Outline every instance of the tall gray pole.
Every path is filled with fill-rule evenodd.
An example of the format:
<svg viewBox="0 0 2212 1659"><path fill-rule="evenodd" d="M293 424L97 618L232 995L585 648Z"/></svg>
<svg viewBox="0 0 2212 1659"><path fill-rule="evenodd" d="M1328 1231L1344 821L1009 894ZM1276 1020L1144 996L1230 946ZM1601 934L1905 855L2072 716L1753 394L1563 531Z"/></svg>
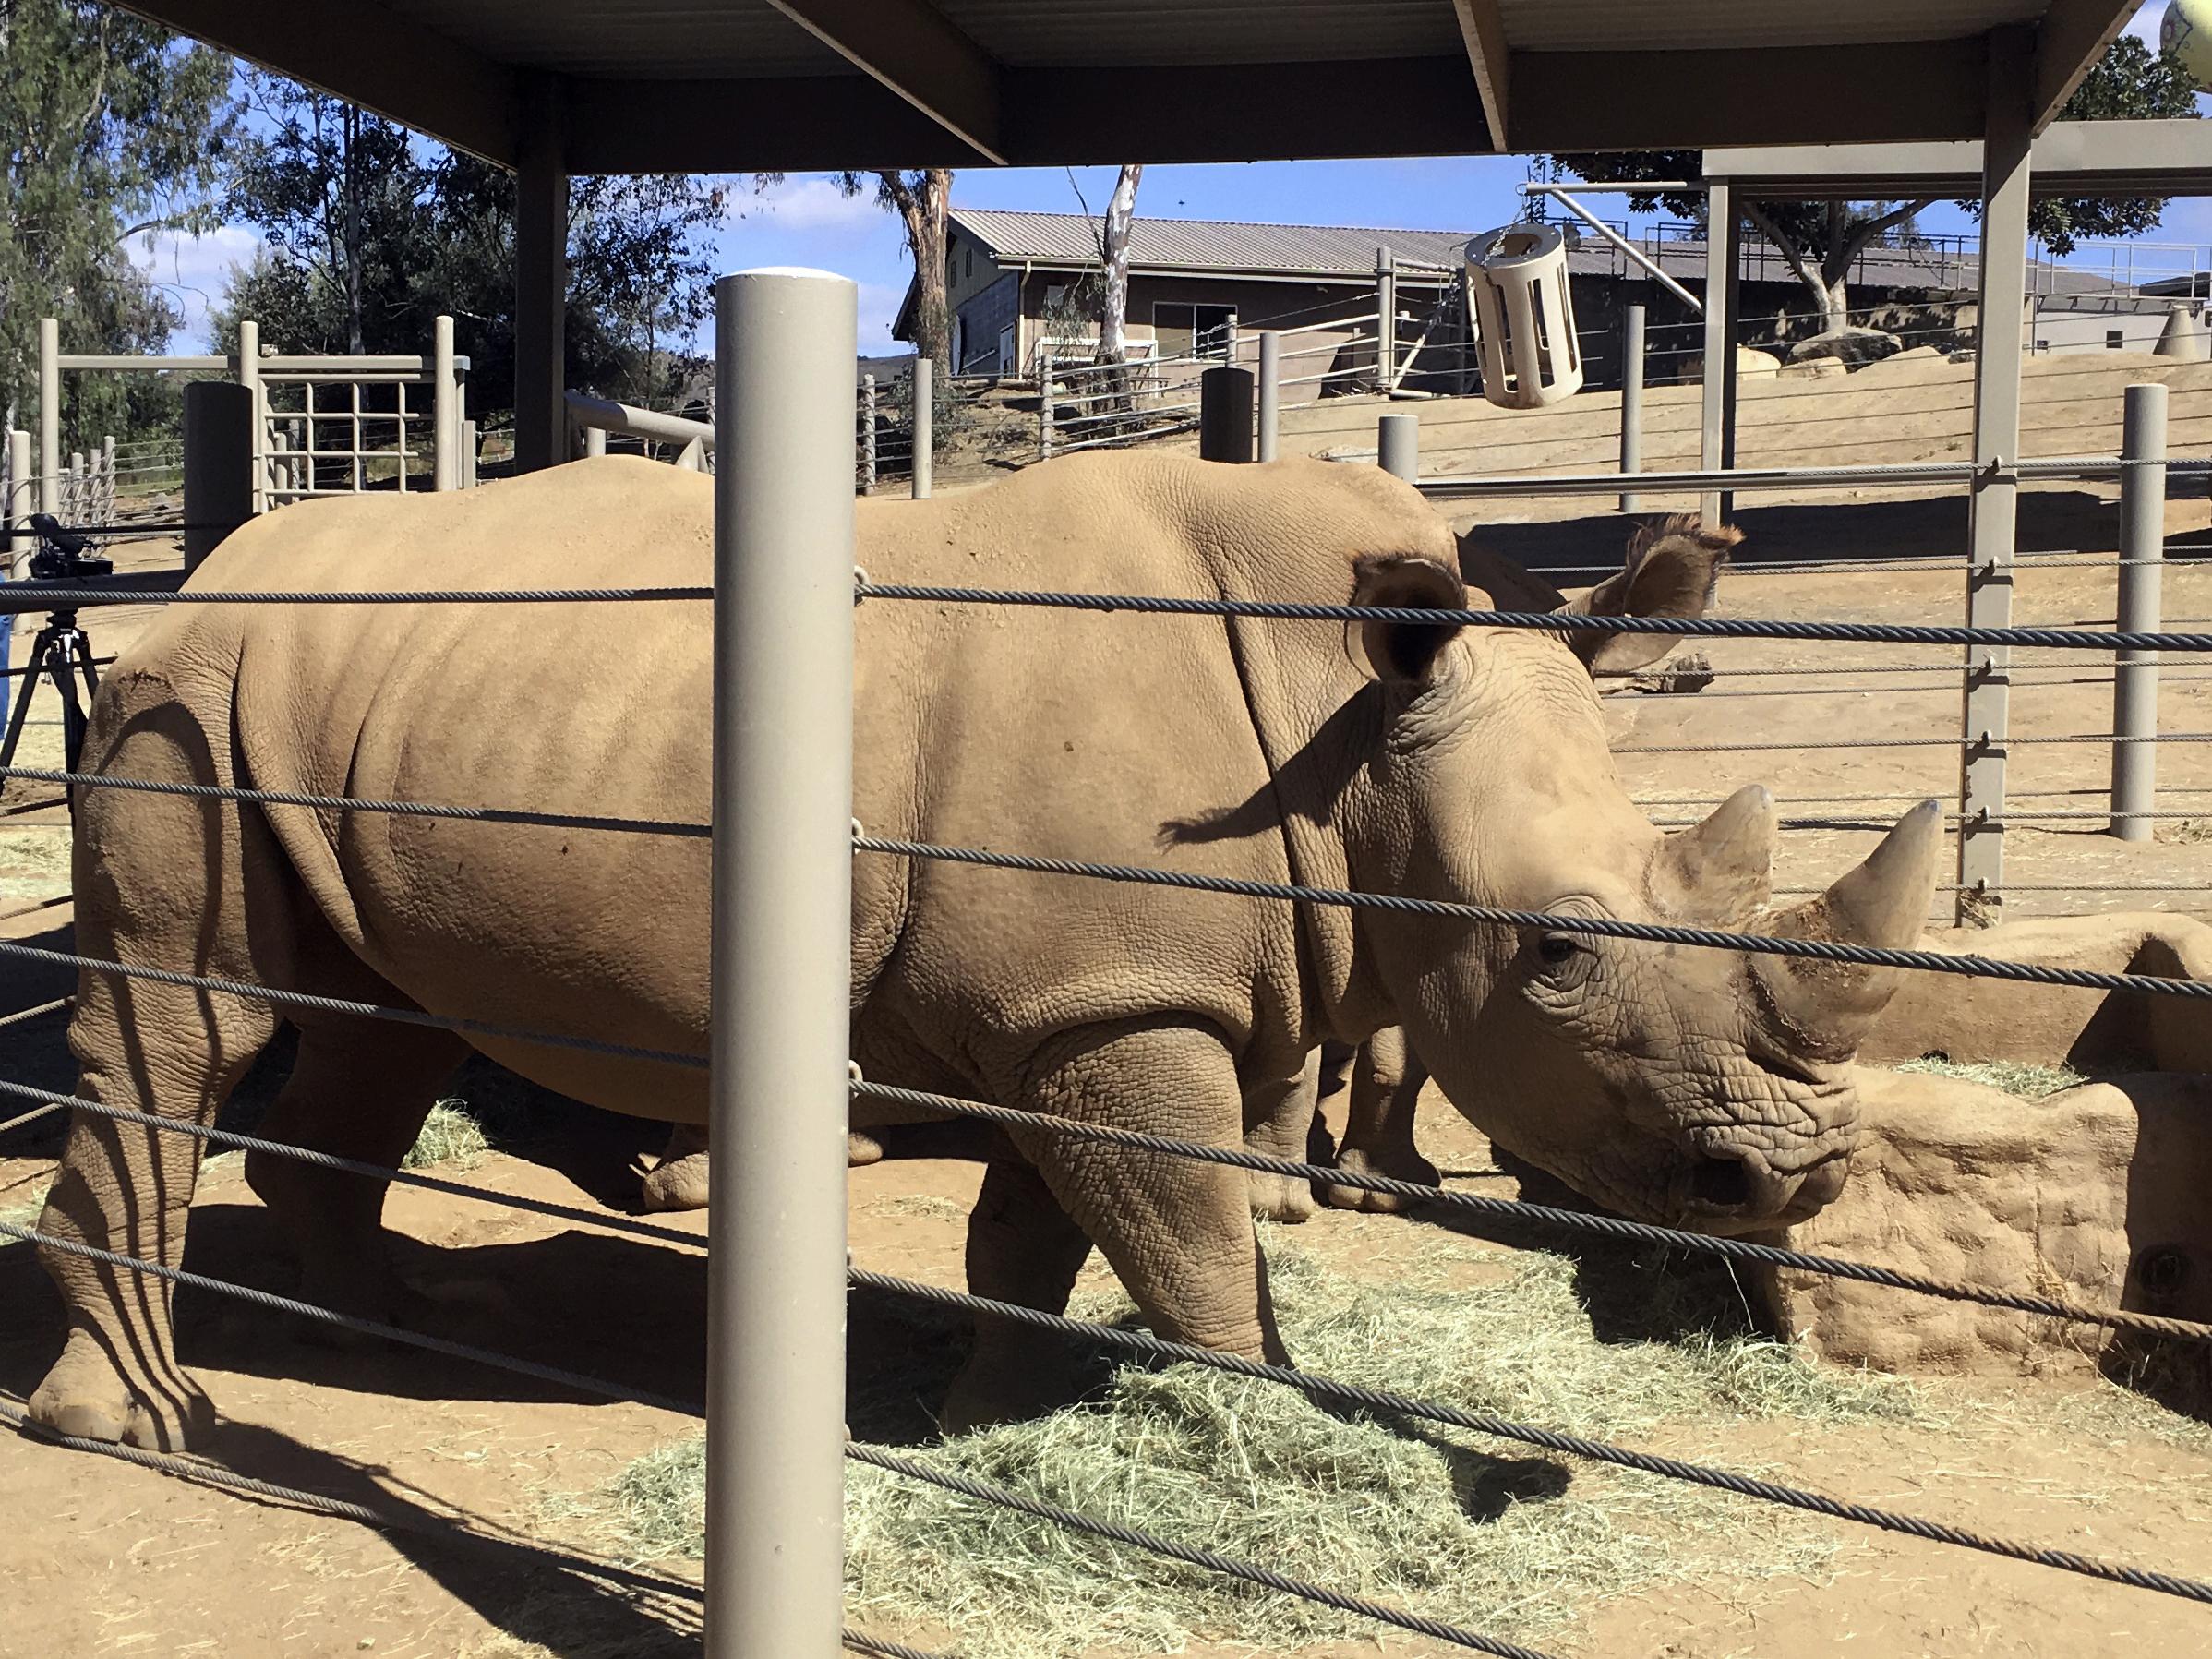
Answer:
<svg viewBox="0 0 2212 1659"><path fill-rule="evenodd" d="M39 427L38 485L39 511L59 517L62 507L62 462L60 436L61 380L58 360L58 320L53 318L42 318L39 326Z"/></svg>
<svg viewBox="0 0 2212 1659"><path fill-rule="evenodd" d="M1388 414L1378 417L1378 463L1384 471L1408 482L1415 481L1418 472L1418 419L1411 414Z"/></svg>
<svg viewBox="0 0 2212 1659"><path fill-rule="evenodd" d="M1619 470L1626 475L1641 470L1642 402L1645 365L1645 308L1640 305L1629 305L1624 310L1622 343L1622 379ZM1624 490L1618 499L1619 511L1624 514L1640 511L1640 497L1631 490Z"/></svg>
<svg viewBox="0 0 2212 1659"><path fill-rule="evenodd" d="M434 318L432 378L433 381L433 490L447 491L462 487L462 467L460 460L461 414L460 387L455 367L453 319L448 314Z"/></svg>
<svg viewBox="0 0 2212 1659"><path fill-rule="evenodd" d="M2120 519L2117 627L2122 631L2157 631L2160 626L2166 480L2168 388L2158 382L2124 388L2122 457L2160 464L2130 466L2122 471ZM2123 841L2150 841L2153 822L2141 815L2155 811L2159 668L2156 652L2121 651L2115 659L2114 736L2137 740L2114 743L2111 757L2111 834Z"/></svg>
<svg viewBox="0 0 2212 1659"><path fill-rule="evenodd" d="M32 473L33 446L30 432L16 428L6 433L10 498L5 504L8 534L6 539L7 566L0 574L9 579L19 579L15 567L19 560L26 564L21 575L28 575L27 563L37 543L27 528L28 518L37 508L36 487Z"/></svg>
<svg viewBox="0 0 2212 1659"><path fill-rule="evenodd" d="M1378 246L1376 251L1376 319L1377 331L1377 393L1386 395L1394 388L1397 355L1397 305L1395 262L1394 256L1388 247Z"/></svg>
<svg viewBox="0 0 2212 1659"><path fill-rule="evenodd" d="M1707 263L1704 303L1701 413L1701 469L1724 470L1734 466L1736 447L1737 356L1741 248L1740 218L1729 184L1708 183ZM1732 493L1708 490L1701 499L1701 517L1711 525L1723 523L1732 509Z"/></svg>
<svg viewBox="0 0 2212 1659"><path fill-rule="evenodd" d="M1280 332L1272 330L1260 331L1258 337L1256 459L1262 463L1273 462L1278 456L1280 416Z"/></svg>
<svg viewBox="0 0 2212 1659"><path fill-rule="evenodd" d="M2006 27L1990 31L1982 193L1985 201L1975 379L1975 407L1966 622L1975 628L2010 625L2018 485L2013 466L2020 455L2020 390L2026 276L2035 35L2028 28ZM1996 920L2003 874L2006 743L2009 731L2009 647L1969 647L1966 652L1957 911L1961 922Z"/></svg>
<svg viewBox="0 0 2212 1659"><path fill-rule="evenodd" d="M852 373L857 352L857 285L822 271L775 270L727 275L716 283L718 458L715 479L714 748L711 929L710 1138L725 1177L710 1188L705 1659L830 1659L840 1651L846 1290L855 521ZM758 1058L777 1056L776 1086L760 1088ZM767 1183L742 1179L747 1169L776 1172Z"/></svg>
<svg viewBox="0 0 2212 1659"><path fill-rule="evenodd" d="M249 392L253 415L249 431L249 463L252 483L251 511L258 513L270 506L268 491L269 481L263 427L266 411L266 389L261 377L258 325L256 319L244 319L238 324L235 381ZM355 451L361 448L357 429L351 441ZM303 395L311 402L313 395L311 383Z"/></svg>
<svg viewBox="0 0 2212 1659"><path fill-rule="evenodd" d="M560 82L555 76L527 76L522 90L515 181L514 474L542 469L568 460L565 399L565 307L569 220L569 186Z"/></svg>
<svg viewBox="0 0 2212 1659"><path fill-rule="evenodd" d="M928 357L917 356L911 381L912 402L910 419L912 448L911 469L911 498L919 500L932 496L933 454L933 362Z"/></svg>
<svg viewBox="0 0 2212 1659"><path fill-rule="evenodd" d="M116 443L114 436L110 434L102 437L99 461L101 482L99 511L102 524L113 524L116 509Z"/></svg>

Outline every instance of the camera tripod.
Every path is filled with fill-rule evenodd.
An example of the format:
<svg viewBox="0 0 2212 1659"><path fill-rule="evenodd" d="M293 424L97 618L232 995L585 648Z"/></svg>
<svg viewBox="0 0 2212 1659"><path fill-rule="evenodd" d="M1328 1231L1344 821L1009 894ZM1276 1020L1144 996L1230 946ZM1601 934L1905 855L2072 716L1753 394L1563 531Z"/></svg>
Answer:
<svg viewBox="0 0 2212 1659"><path fill-rule="evenodd" d="M79 770L87 725L87 710L99 687L90 639L78 624L76 607L49 610L46 622L35 635L19 693L0 745L0 770L12 765L27 722L30 706L42 677L53 683L62 703L64 769L73 772ZM81 583L90 578L113 574L113 561L88 551L88 538L63 527L50 514L31 514L29 524L42 545L31 560L30 574L35 580ZM79 702L76 679L81 673L86 700Z"/></svg>

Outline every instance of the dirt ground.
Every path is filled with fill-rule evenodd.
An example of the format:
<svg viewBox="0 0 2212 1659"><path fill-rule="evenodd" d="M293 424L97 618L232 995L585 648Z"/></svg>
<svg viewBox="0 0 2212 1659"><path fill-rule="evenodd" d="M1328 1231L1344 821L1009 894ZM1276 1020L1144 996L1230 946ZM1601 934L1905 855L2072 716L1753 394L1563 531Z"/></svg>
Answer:
<svg viewBox="0 0 2212 1659"><path fill-rule="evenodd" d="M692 1425L671 1413L598 1401L420 1352L335 1352L277 1318L186 1291L178 1300L182 1349L224 1414L208 1455L254 1476L489 1535L475 1545L385 1533L0 1433L0 1481L18 1520L0 1532L0 1655L566 1655L615 1659L694 1651L697 1605L679 1593L611 1591L531 1551L541 1541L599 1553L609 1544L561 1503ZM2026 1379L1927 1385L1942 1409L1914 1424L1670 1425L1640 1444L2053 1546L2202 1575L2212 1556L2212 1450L2107 1409L2103 1395ZM2212 1612L2183 1601L1825 1521L1841 1549L1830 1576L1674 1586L1605 1602L1545 1648L1566 1654L1999 1656L2044 1659L2122 1649L2212 1654ZM1621 749L1728 742L1773 746L1721 754L1622 754L1622 775L1655 818L1691 816L1743 781L1767 781L1797 816L1835 816L1856 826L1791 830L1777 875L1785 888L1821 885L1910 802L1819 804L1818 795L1956 793L1954 749L1808 749L1809 743L1955 737L1956 679L1895 673L1893 664L1952 664L1954 652L1716 643L1714 684L1689 697L1619 692L1606 705ZM703 1389L704 1257L624 1236L400 1188L388 1208L404 1267L469 1340L685 1399ZM1956 571L1791 573L1759 567L1809 557L1958 553L1965 515L1954 499L1823 499L1747 508L1744 565L1722 590L1726 614L1931 621L1961 613ZM2139 908L2212 912L2201 889L2212 876L2212 746L2176 743L2160 752L2161 807L2206 813L2165 823L2150 844L2119 844L2092 818L2009 833L2007 914ZM547 1100L464 1177L492 1190L626 1209L653 1130ZM852 1172L852 1254L865 1267L957 1286L962 1223L948 1208L890 1202L915 1194L968 1203L975 1172L925 1161ZM943 1328L864 1298L851 1309L851 1386L872 1438L921 1439L952 1340ZM66 948L66 822L49 787L14 785L0 808L1 935ZM202 1179L188 1266L281 1292L290 1272L233 1159ZM2102 656L2030 652L2013 703L2015 733L2054 736L2110 729L2110 666ZM58 1307L28 1248L0 1245L0 1399L19 1403L55 1352ZM1501 551L1545 568L1617 559L1620 519L1581 510L1486 519L1478 535ZM2108 748L2044 744L2014 751L2013 790L2039 808L2094 811L2108 784ZM2032 491L2022 511L2023 549L2110 550L2110 497L2072 487ZM2026 568L2018 579L2015 619L2099 626L2113 616L2110 569ZM1368 1263L1420 1247L1426 1221L1325 1212L1302 1231L1304 1248ZM0 1075L51 1088L73 1084L58 1014L0 1027ZM0 1133L0 1213L13 1218L44 1188L60 1137L51 1121ZM1425 1116L1423 1139L1458 1187L1511 1196L1481 1139L1441 1108ZM2170 733L2212 732L2212 664L2168 667L2160 724ZM2212 562L2169 571L2165 610L2177 627L2212 619ZM0 965L0 1015L63 994L63 975ZM2170 510L2176 549L2211 540L2199 498ZM103 654L142 624L145 612L99 614L92 630ZM1332 1658L1450 1651L1385 1641L1308 1650ZM944 1635L919 1608L911 1625L873 1627L927 1647ZM42 718L24 762L58 764L58 732ZM1814 667L1840 671L1807 681L1755 670ZM174 552L144 543L124 560L158 564ZM463 1094L503 1088L483 1074Z"/></svg>

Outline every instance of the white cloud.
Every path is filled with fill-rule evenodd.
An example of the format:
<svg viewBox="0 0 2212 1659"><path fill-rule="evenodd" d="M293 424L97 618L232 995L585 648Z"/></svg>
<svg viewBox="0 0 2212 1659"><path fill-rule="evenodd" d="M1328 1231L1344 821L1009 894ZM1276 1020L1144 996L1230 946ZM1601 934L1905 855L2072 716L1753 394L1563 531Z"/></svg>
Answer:
<svg viewBox="0 0 2212 1659"><path fill-rule="evenodd" d="M817 174L787 178L756 194L737 192L730 198L729 218L768 219L789 230L842 229L873 222L883 217L872 189L848 197L830 179Z"/></svg>
<svg viewBox="0 0 2212 1659"><path fill-rule="evenodd" d="M228 225L204 234L182 236L170 233L149 233L133 239L129 257L177 304L186 319L171 342L171 350L195 354L208 349L208 319L210 307L222 298L234 268L250 263L261 240L249 227Z"/></svg>

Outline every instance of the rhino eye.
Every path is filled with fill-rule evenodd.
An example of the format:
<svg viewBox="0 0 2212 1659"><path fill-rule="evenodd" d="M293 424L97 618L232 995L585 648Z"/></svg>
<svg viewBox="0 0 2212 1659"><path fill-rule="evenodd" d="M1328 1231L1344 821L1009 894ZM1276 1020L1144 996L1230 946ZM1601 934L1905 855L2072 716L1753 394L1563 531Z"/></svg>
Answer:
<svg viewBox="0 0 2212 1659"><path fill-rule="evenodd" d="M1580 986L1595 970L1597 955L1575 935L1559 932L1541 934L1535 942L1534 953L1537 959L1535 977L1544 984L1556 990L1570 990Z"/></svg>
<svg viewBox="0 0 2212 1659"><path fill-rule="evenodd" d="M1574 936L1562 933L1551 933L1541 937L1538 945L1538 953L1541 959L1546 966L1557 967L1569 962L1581 951L1581 946Z"/></svg>

